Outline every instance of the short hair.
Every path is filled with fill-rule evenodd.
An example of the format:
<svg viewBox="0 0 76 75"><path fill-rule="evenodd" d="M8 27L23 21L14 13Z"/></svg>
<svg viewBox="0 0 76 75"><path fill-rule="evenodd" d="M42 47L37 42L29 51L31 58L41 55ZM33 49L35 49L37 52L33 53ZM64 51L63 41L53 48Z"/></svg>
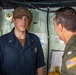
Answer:
<svg viewBox="0 0 76 75"><path fill-rule="evenodd" d="M75 32L76 30L76 10L70 7L65 7L58 9L55 13L56 17L55 15L55 19L57 24L60 23L62 24L64 28L73 32Z"/></svg>

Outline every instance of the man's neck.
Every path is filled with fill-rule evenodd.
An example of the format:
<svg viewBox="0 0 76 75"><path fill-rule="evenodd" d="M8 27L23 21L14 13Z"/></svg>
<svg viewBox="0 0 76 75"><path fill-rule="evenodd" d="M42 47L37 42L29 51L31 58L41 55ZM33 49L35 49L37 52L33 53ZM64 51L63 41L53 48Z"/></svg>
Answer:
<svg viewBox="0 0 76 75"><path fill-rule="evenodd" d="M70 32L66 32L65 37L65 44L69 41L72 36L76 35L76 32L72 32L68 31Z"/></svg>
<svg viewBox="0 0 76 75"><path fill-rule="evenodd" d="M19 39L25 39L26 37L26 31L24 32L18 32L14 30L14 32L15 36Z"/></svg>

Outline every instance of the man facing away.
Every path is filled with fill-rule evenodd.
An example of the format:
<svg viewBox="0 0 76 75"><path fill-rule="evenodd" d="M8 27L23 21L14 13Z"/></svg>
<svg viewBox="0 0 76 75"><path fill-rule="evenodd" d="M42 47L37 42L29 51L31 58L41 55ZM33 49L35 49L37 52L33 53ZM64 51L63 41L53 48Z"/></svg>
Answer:
<svg viewBox="0 0 76 75"><path fill-rule="evenodd" d="M0 71L1 75L36 75L36 72L39 75L44 75L44 65L45 65L44 61L44 57L42 47L39 39L35 34L31 33L28 32L29 29L28 26L31 22L32 20L32 14L29 10L24 7L19 7L15 9L13 13L13 16L12 21L14 24L15 25L11 32L10 32L6 34L1 36L0 39Z"/></svg>
<svg viewBox="0 0 76 75"><path fill-rule="evenodd" d="M70 7L64 7L59 9L55 12L54 23L55 30L60 39L63 40L66 45L63 56L62 57L62 68L61 66L62 75L76 75L76 10Z"/></svg>

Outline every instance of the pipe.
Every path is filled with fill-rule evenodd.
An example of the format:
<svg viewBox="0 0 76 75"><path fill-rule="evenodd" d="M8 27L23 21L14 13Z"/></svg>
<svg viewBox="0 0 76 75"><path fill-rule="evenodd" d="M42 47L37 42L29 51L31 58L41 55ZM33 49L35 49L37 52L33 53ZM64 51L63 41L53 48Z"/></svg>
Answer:
<svg viewBox="0 0 76 75"><path fill-rule="evenodd" d="M49 23L48 25L49 21L49 8L47 8L47 33L48 39L47 37L48 41L48 47L47 58L47 75L48 75L49 63L49 47L50 49L49 44L50 44L49 39Z"/></svg>

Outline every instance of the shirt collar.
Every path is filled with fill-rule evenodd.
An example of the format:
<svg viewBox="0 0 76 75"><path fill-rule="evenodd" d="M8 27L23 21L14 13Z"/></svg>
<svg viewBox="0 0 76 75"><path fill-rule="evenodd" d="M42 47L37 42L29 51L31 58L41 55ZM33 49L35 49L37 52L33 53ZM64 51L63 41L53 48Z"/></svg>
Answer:
<svg viewBox="0 0 76 75"><path fill-rule="evenodd" d="M16 44L14 45L19 46L18 44L19 43L15 41L19 40L15 37L14 32L14 27L11 32L9 34L9 38L8 42L11 43ZM33 41L31 38L29 33L28 32L27 30L26 32L26 37L24 47L25 48L29 47L31 45L31 41Z"/></svg>
<svg viewBox="0 0 76 75"><path fill-rule="evenodd" d="M70 45L74 43L75 40L76 42L76 35L74 35L74 37L73 35L67 43L65 49L65 50L69 49L67 48L70 47Z"/></svg>

